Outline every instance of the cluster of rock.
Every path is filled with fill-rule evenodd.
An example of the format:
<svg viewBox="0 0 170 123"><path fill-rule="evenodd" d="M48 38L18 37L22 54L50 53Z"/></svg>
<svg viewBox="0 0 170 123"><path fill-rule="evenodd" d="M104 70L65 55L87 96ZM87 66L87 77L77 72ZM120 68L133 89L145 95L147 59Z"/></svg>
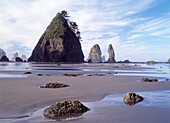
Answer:
<svg viewBox="0 0 170 123"><path fill-rule="evenodd" d="M96 44L91 48L87 61L89 63L97 63L106 62L105 57L106 56L101 56L102 53L99 45L97 44ZM108 51L109 57L107 61L109 63L115 63L116 62L115 59L115 55L112 45L110 44L108 48Z"/></svg>
<svg viewBox="0 0 170 123"><path fill-rule="evenodd" d="M9 60L6 55L3 55L0 60L1 61L9 61Z"/></svg>
<svg viewBox="0 0 170 123"><path fill-rule="evenodd" d="M20 58L19 55L16 51L16 53L14 53L12 58L11 61L21 62L26 61L27 61L27 60L26 56L22 54L22 56Z"/></svg>
<svg viewBox="0 0 170 123"><path fill-rule="evenodd" d="M144 98L141 96L135 93L131 93L129 92L125 95L124 95L123 99L125 104L131 106L136 104L142 101L143 101Z"/></svg>
<svg viewBox="0 0 170 123"><path fill-rule="evenodd" d="M44 86L40 86L40 88L59 88L68 87L69 85L56 82L57 83L48 83Z"/></svg>
<svg viewBox="0 0 170 123"><path fill-rule="evenodd" d="M68 23L68 19L65 18L62 13L58 13L54 18L41 37L38 42L32 53L32 54L28 60L28 61L45 62L84 62L84 57L83 53L81 49L81 44L79 38L75 33L70 27Z"/></svg>
<svg viewBox="0 0 170 123"><path fill-rule="evenodd" d="M147 61L146 64L150 65L155 64L157 63L154 61Z"/></svg>
<svg viewBox="0 0 170 123"><path fill-rule="evenodd" d="M89 109L80 102L78 100L74 100L72 101L68 101L58 102L55 104L53 104L49 107L44 110L44 115L46 118L55 119L61 116L67 116L80 113L83 113L89 110Z"/></svg>
<svg viewBox="0 0 170 123"><path fill-rule="evenodd" d="M141 77L140 80L142 82L157 82L159 80L155 79L150 79L143 77Z"/></svg>

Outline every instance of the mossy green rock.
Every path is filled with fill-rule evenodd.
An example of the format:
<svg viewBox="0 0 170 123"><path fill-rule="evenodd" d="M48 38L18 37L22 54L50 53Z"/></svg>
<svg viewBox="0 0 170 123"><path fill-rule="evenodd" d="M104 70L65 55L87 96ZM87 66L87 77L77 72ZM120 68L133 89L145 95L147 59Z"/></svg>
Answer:
<svg viewBox="0 0 170 123"><path fill-rule="evenodd" d="M41 37L38 42L32 53L32 54L28 60L28 61L45 62L83 62L84 60L84 56L82 51L80 42L78 38L69 26L66 18L61 15L63 14L59 13L54 18Z"/></svg>

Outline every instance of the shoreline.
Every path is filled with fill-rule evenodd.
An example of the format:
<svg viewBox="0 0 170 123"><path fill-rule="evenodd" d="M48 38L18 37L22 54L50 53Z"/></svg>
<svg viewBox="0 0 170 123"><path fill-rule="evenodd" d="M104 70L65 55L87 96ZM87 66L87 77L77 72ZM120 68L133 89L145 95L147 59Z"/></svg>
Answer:
<svg viewBox="0 0 170 123"><path fill-rule="evenodd" d="M106 76L79 76L75 77L59 76L40 76L42 77L33 76L26 78L0 78L0 99L1 97L0 106L1 118L5 116L11 117L14 116L20 116L25 113L27 114L32 113L36 110L54 103L60 101L77 99L83 102L92 102L102 100L106 96L110 94L121 94L129 92L151 91L158 90L170 90L170 81L164 81L153 83L137 82L141 76L130 76L108 75ZM48 83L49 82L58 82L71 85L70 87L55 89L51 89L39 88L38 86ZM135 70L136 68L132 68Z"/></svg>

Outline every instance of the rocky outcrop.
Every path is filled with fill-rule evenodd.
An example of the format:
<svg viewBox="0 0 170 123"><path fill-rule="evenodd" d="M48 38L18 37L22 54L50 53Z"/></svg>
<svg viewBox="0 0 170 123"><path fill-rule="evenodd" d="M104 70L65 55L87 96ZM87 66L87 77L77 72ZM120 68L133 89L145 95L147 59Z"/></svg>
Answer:
<svg viewBox="0 0 170 123"><path fill-rule="evenodd" d="M23 61L27 61L27 57L23 54L22 53L21 58Z"/></svg>
<svg viewBox="0 0 170 123"><path fill-rule="evenodd" d="M91 49L87 60L89 63L91 62L94 63L98 63L102 62L101 53L102 55L100 48L98 44L95 44ZM89 62L89 61L90 61L90 62Z"/></svg>
<svg viewBox="0 0 170 123"><path fill-rule="evenodd" d="M1 61L9 61L9 59L4 55L3 55L0 60Z"/></svg>
<svg viewBox="0 0 170 123"><path fill-rule="evenodd" d="M0 48L0 58L1 60L2 56L6 56L6 54L3 50L3 49Z"/></svg>
<svg viewBox="0 0 170 123"><path fill-rule="evenodd" d="M108 50L109 58L107 62L110 63L115 63L116 62L115 59L115 54L111 43L108 48Z"/></svg>
<svg viewBox="0 0 170 123"><path fill-rule="evenodd" d="M131 106L136 104L142 101L143 101L144 98L143 97L136 94L137 93L131 93L129 92L125 95L124 95L123 99L125 104Z"/></svg>
<svg viewBox="0 0 170 123"><path fill-rule="evenodd" d="M68 87L69 85L56 82L57 83L48 83L44 86L40 86L40 88L59 88Z"/></svg>
<svg viewBox="0 0 170 123"><path fill-rule="evenodd" d="M60 13L58 13L54 18L41 37L38 42L32 53L32 54L28 60L28 61L45 62L84 62L84 57L83 53L81 49L81 45L79 37L73 30L68 23L69 21Z"/></svg>
<svg viewBox="0 0 170 123"><path fill-rule="evenodd" d="M17 62L23 62L23 61L20 57L16 57L15 60Z"/></svg>
<svg viewBox="0 0 170 123"><path fill-rule="evenodd" d="M156 62L154 61L147 61L146 64L149 65L156 64Z"/></svg>
<svg viewBox="0 0 170 123"><path fill-rule="evenodd" d="M155 79L150 79L143 77L141 77L140 80L142 82L157 82L159 80Z"/></svg>
<svg viewBox="0 0 170 123"><path fill-rule="evenodd" d="M104 55L100 58L102 58L102 62L106 62L105 57L105 55Z"/></svg>
<svg viewBox="0 0 170 123"><path fill-rule="evenodd" d="M54 119L58 118L62 116L69 116L73 114L83 113L89 110L89 109L77 100L72 100L74 101L69 101L57 102L56 104L52 104L50 107L45 109L44 112L44 116L47 118Z"/></svg>

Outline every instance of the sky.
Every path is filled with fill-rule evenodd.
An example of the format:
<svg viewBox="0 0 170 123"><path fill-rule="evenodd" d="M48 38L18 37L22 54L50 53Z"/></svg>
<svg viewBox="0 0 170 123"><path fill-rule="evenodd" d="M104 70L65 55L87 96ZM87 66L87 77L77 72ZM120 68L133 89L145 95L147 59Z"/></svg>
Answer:
<svg viewBox="0 0 170 123"><path fill-rule="evenodd" d="M82 40L81 44L83 52L85 56L85 61L87 58L90 50L93 45L99 44L103 55L108 59L108 51L107 51L109 44L112 44L115 52L115 57L116 61L124 60L128 59L131 61L147 61L151 60L160 61L167 61L170 57L170 0L0 0L0 47L6 52L8 57L11 58L13 53L18 52L20 56L24 54L29 57L41 36L45 30L57 13L63 10L67 10L70 16L70 20L74 21L78 24L81 34Z"/></svg>

